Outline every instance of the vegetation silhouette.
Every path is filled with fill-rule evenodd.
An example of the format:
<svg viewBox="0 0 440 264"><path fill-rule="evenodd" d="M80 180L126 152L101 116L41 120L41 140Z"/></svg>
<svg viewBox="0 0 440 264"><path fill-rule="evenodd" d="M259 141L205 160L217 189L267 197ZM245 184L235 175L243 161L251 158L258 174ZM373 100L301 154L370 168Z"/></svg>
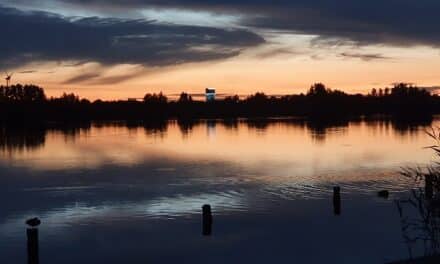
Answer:
<svg viewBox="0 0 440 264"><path fill-rule="evenodd" d="M44 89L34 85L24 85L18 84L6 87L0 85L0 121L17 122L24 121L64 121L155 120L178 119L186 120L201 118L233 118L246 117L251 118L264 117L302 116L319 120L352 118L359 116L389 115L399 118L412 119L425 118L433 114L440 113L440 97L410 84L403 83L395 84L393 88L373 89L368 95L356 94L348 94L342 91L329 89L324 84L318 83L311 86L306 94L271 96L258 92L245 98L241 99L237 95L210 102L194 101L190 94L181 93L177 101L170 101L163 93L155 94L146 93L142 101L129 100L110 101L96 100L92 102L86 99L80 99L76 94L64 94L59 97L48 98L45 94Z"/></svg>
<svg viewBox="0 0 440 264"><path fill-rule="evenodd" d="M407 247L410 261L404 263L438 263L440 260L440 165L439 161L426 168L417 167L413 168L403 168L401 174L411 180L414 184L411 189L408 196L395 201L397 206L400 218L402 234ZM427 133L435 140L435 144L428 147L434 151L439 158L440 156L440 131L433 130ZM418 248L423 248L423 257L415 258L414 251Z"/></svg>

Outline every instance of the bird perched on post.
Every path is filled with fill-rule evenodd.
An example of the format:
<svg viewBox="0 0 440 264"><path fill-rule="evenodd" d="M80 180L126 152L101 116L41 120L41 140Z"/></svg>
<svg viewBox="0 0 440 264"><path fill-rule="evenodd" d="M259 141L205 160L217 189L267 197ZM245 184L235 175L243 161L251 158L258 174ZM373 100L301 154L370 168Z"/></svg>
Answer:
<svg viewBox="0 0 440 264"><path fill-rule="evenodd" d="M35 227L41 224L41 222L39 218L35 217L35 218L28 219L26 222L26 224L32 227Z"/></svg>

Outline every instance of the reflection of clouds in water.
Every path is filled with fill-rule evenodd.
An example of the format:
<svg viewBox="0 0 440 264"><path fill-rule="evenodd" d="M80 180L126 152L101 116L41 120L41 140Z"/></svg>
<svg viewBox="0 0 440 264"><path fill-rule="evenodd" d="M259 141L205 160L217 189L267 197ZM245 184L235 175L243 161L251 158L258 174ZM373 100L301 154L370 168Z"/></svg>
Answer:
<svg viewBox="0 0 440 264"><path fill-rule="evenodd" d="M387 190L393 193L399 193L408 189L412 184L412 182L399 174L399 168L393 169L383 169L363 167L359 167L355 170L337 170L333 171L325 170L318 170L309 175L291 175L293 174L277 175L255 176L255 181L260 181L262 190L267 195L276 199L295 200L308 199L306 200L323 199L327 199L332 195L334 186L340 186L343 193L373 196L377 196L378 190Z"/></svg>
<svg viewBox="0 0 440 264"><path fill-rule="evenodd" d="M48 211L37 212L35 211L22 213L18 215L9 218L4 222L0 224L0 235L5 236L15 236L24 229L24 221L32 215L38 215L42 221L42 228L48 228L45 232L49 235L56 235L60 228L67 228L74 225L110 224L116 221L125 221L131 218L170 218L188 216L196 214L201 214L201 208L203 204L210 204L217 215L230 212L247 210L247 201L242 193L234 191L211 193L206 193L190 195L180 195L172 197L160 197L156 199L132 202L104 202L98 205L90 205L83 203L76 203L60 208L55 208Z"/></svg>
<svg viewBox="0 0 440 264"><path fill-rule="evenodd" d="M215 138L205 125L193 125L184 139L176 123L169 125L167 133L160 137L147 133L142 129L131 130L124 127L110 127L92 128L88 134L81 134L73 141L66 141L61 133L48 133L44 147L8 157L0 156L0 174L0 196L4 202L0 216L0 237L15 242L25 245L25 220L36 215L44 221L41 227L42 243L67 243L66 248L85 252L92 247L83 243L85 237L95 241L93 230L109 230L107 242L112 240L121 229L128 228L135 232L117 240L126 245L133 245L142 242L149 243L152 235L163 236L163 232L154 223L180 230L178 223L191 222L195 231L188 232L197 237L202 204L211 203L215 215L220 215L219 222L230 228L232 224L221 221L234 218L233 224L243 228L242 219L249 215L258 214L258 220L250 219L249 223L258 222L259 227L248 225L247 235L257 230L278 239L280 233L292 231L295 237L303 230L301 237L308 237L311 229L302 227L314 223L312 230L319 230L309 243L313 246L317 239L325 239L326 230L318 227L330 223L331 230L338 230L334 225L340 225L345 234L357 234L358 226L368 226L371 222L365 215L365 211L357 200L355 208L350 209L352 229L347 229L347 222L325 217L325 212L330 214L332 188L335 184L341 186L344 201L361 197L365 201L374 201L374 206L368 213L380 215L381 231L370 236L376 242L378 234L389 231L394 224L384 224L383 213L377 212L377 191L384 189L391 191L390 199L380 203L391 202L407 185L398 174L399 166L411 162L426 162L430 152L421 148L429 141L423 132L407 141L394 135L392 129L380 129L362 124L354 124L342 131L327 128L325 140L316 144L305 127L284 125L280 123L267 125L262 134L240 123L233 130L218 122L215 127ZM74 247L70 244L76 237L80 246ZM296 215L284 223L288 212ZM277 210L281 210L282 217L272 217ZM138 236L141 228L147 229L144 236ZM353 237L349 235L344 241L351 241ZM170 238L175 240L175 233L171 232ZM300 220L305 214L310 218ZM310 205L318 206L312 211ZM301 239L299 246L305 246ZM316 222L323 219L321 225Z"/></svg>
<svg viewBox="0 0 440 264"><path fill-rule="evenodd" d="M78 133L75 141L66 141L64 135L48 130L43 146L34 150L6 155L0 152L0 162L6 165L26 167L35 170L80 169L95 169L110 164L122 166L132 166L160 158L175 160L187 160L196 162L202 160L213 160L237 163L252 167L256 164L288 163L299 164L294 170L305 171L316 166L329 169L346 169L369 163L373 166L392 166L410 161L421 162L427 159L429 152L423 152L422 147L430 143L424 132L420 130L410 138L402 138L391 126L384 130L377 126L381 122L345 122L342 127L333 127L328 124L315 125L306 123L295 123L286 121L258 123L238 122L236 130L231 130L226 123L212 121L200 122L189 125L170 121L167 126L167 133L160 138L144 131L148 128L135 129L123 126L92 126L87 133ZM321 130L325 135L325 140L317 142L313 135ZM182 137L181 128L190 126L187 137ZM255 127L263 126L264 134L255 133Z"/></svg>
<svg viewBox="0 0 440 264"><path fill-rule="evenodd" d="M170 216L171 217L192 214L197 214L201 212L201 206L204 204L209 204L213 207L213 211L220 214L227 211L243 211L247 207L242 193L230 191L226 192L213 194L203 194L195 196L178 196L174 198L160 198L151 202L146 209L148 215L162 217Z"/></svg>

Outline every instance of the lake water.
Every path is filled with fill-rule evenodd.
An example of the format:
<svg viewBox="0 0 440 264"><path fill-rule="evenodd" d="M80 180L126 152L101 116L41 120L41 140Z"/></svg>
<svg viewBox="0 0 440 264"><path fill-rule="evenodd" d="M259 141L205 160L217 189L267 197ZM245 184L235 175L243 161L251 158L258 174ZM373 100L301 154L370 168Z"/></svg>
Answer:
<svg viewBox="0 0 440 264"><path fill-rule="evenodd" d="M258 120L178 122L174 121L152 124L101 123L72 126L51 125L26 127L2 126L0 133L0 263L26 263L26 219L37 216L43 221L39 229L41 263L318 263L383 263L409 258L408 246L403 239L399 215L394 200L407 196L414 183L398 174L404 166L425 166L436 159L433 152L424 148L434 143L425 133L426 129L440 124L437 120L411 124L382 120L368 121L362 120L324 123L285 119ZM201 206L210 203L213 213L213 234L208 237L201 235ZM332 198L333 186L341 186L342 207L340 216L334 214ZM390 190L390 196L387 200L377 196L379 190ZM413 244L414 255L423 255L421 247Z"/></svg>

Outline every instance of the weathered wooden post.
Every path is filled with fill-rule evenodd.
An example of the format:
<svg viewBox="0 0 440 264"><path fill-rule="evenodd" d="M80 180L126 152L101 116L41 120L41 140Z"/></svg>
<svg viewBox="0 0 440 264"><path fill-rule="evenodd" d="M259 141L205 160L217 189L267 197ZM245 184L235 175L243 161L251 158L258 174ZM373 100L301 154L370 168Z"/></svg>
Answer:
<svg viewBox="0 0 440 264"><path fill-rule="evenodd" d="M383 190L378 192L378 196L385 199L388 199L389 195L389 191L387 190Z"/></svg>
<svg viewBox="0 0 440 264"><path fill-rule="evenodd" d="M427 174L425 176L425 193L426 199L431 200L433 197L433 175Z"/></svg>
<svg viewBox="0 0 440 264"><path fill-rule="evenodd" d="M34 218L27 220L26 223L29 227L27 229L27 244L28 260L28 264L38 264L39 262L39 245L38 232L38 225L40 225L41 221L37 218Z"/></svg>
<svg viewBox="0 0 440 264"><path fill-rule="evenodd" d="M340 188L341 187L337 186L333 188L333 196L334 214L336 215L340 215L341 213L341 201Z"/></svg>
<svg viewBox="0 0 440 264"><path fill-rule="evenodd" d="M206 204L202 206L203 214L202 212L203 227L202 234L205 236L210 236L212 232L212 221L213 223L212 217L211 206L207 204Z"/></svg>

